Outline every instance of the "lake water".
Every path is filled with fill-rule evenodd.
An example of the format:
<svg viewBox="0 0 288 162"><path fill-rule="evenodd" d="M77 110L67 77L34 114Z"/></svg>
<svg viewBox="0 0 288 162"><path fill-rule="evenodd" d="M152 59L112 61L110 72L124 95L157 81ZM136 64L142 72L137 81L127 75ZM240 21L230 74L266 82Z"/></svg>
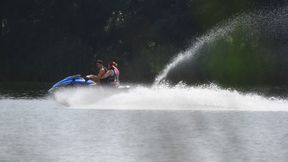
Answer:
<svg viewBox="0 0 288 162"><path fill-rule="evenodd" d="M111 92L99 95L95 90L87 89L74 89L57 93L54 97L46 95L43 88L35 90L31 93L23 93L16 95L17 90L13 91L3 90L0 101L0 162L7 162L106 162L188 162L215 162L242 161L261 162L265 161L286 162L288 158L288 111L287 100L263 97L255 94L244 94L233 91L221 89L217 87L188 87L182 86L174 88L162 87L149 87L139 86L126 92ZM106 96L98 101L99 96ZM69 105L62 105L63 101Z"/></svg>

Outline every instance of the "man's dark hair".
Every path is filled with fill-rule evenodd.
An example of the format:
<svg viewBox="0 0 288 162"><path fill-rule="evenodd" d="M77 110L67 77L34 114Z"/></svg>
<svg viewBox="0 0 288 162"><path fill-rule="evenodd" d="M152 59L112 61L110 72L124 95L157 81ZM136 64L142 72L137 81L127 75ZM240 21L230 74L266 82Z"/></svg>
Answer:
<svg viewBox="0 0 288 162"><path fill-rule="evenodd" d="M96 63L103 64L103 61L101 60L97 60Z"/></svg>

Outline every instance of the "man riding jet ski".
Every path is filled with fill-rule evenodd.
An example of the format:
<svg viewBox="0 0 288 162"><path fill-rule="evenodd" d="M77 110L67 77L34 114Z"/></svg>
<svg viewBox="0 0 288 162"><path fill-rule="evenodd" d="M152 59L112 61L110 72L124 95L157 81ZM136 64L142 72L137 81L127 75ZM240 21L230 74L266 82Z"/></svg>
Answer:
<svg viewBox="0 0 288 162"><path fill-rule="evenodd" d="M98 83L102 86L117 87L118 87L120 83L119 79L120 73L118 68L117 67L117 63L114 62L114 61L108 64L108 69L106 69L103 65L103 61L98 59L96 64L99 71L98 75L88 75L86 76L87 78L92 80Z"/></svg>
<svg viewBox="0 0 288 162"><path fill-rule="evenodd" d="M96 62L96 66L98 70L98 74L96 75L91 74L86 76L86 78L90 79L98 83L99 83L101 78L104 76L107 71L107 68L103 65L103 61L101 60L97 60Z"/></svg>

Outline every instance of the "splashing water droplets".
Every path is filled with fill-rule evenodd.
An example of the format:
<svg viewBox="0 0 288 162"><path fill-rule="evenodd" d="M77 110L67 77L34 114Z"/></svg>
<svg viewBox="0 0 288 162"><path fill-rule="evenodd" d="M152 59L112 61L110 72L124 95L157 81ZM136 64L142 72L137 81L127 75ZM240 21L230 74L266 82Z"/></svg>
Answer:
<svg viewBox="0 0 288 162"><path fill-rule="evenodd" d="M171 69L175 68L177 65L188 59L190 59L194 57L202 47L206 44L212 43L217 40L222 38L234 30L238 23L239 23L240 19L244 18L244 16L240 16L236 18L227 22L230 22L228 23L223 27L222 25L220 26L218 26L210 31L205 35L197 39L196 40L192 46L187 50L184 52L182 52L175 57L164 69L156 78L154 82L154 85L160 84L165 78Z"/></svg>
<svg viewBox="0 0 288 162"><path fill-rule="evenodd" d="M262 15L253 13L247 14L242 14L228 20L227 23L221 24L211 30L201 37L195 40L190 48L185 51L178 54L164 69L156 78L152 87L138 85L128 91L114 91L110 89L99 90L93 89L71 89L58 92L55 95L56 100L67 105L71 108L83 109L126 110L166 110L219 111L288 111L288 101L277 98L271 99L255 94L242 94L235 90L222 89L214 85L202 86L190 86L180 83L175 86L171 86L166 78L170 71L174 69L183 62L192 60L197 55L201 53L201 49L214 43L218 40L225 38L240 26L251 27L258 26L262 26L263 22L275 24L277 25L278 21L273 20L273 12ZM288 17L282 14L280 22L284 22L280 25L286 25L284 20Z"/></svg>

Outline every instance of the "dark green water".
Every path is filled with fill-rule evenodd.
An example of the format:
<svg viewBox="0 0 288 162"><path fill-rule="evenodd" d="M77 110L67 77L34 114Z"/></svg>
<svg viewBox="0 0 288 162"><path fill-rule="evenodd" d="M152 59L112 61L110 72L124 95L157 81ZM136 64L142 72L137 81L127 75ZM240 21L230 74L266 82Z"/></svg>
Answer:
<svg viewBox="0 0 288 162"><path fill-rule="evenodd" d="M18 82L16 83L0 83L0 97L17 98L37 98L46 96L47 94L48 89L50 88L52 84L48 83L44 83L28 82Z"/></svg>

